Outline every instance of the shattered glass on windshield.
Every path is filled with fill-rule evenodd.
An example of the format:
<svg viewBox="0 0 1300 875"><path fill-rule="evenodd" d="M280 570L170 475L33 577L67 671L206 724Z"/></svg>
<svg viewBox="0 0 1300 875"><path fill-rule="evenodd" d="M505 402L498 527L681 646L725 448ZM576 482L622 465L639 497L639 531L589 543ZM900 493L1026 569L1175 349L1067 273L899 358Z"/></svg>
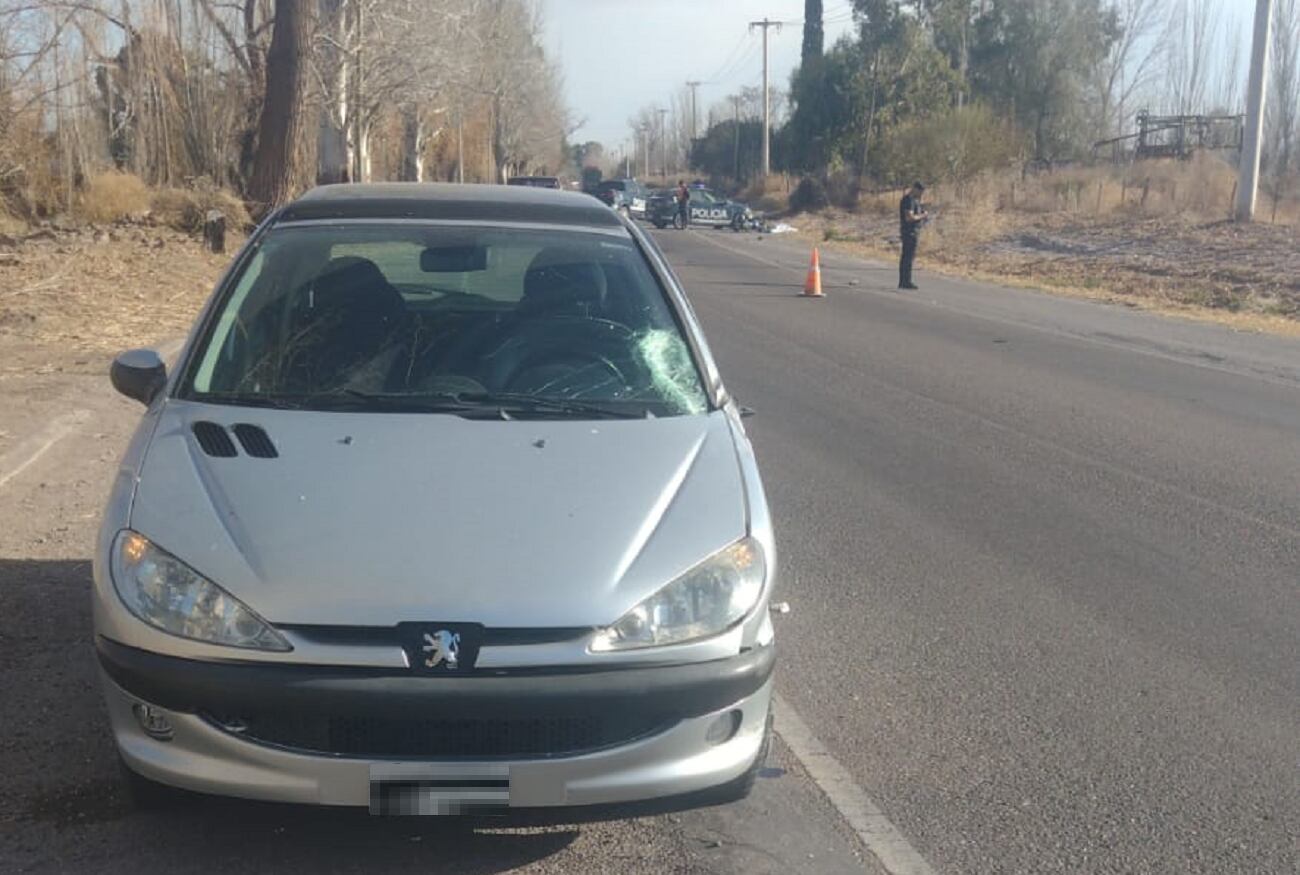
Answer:
<svg viewBox="0 0 1300 875"><path fill-rule="evenodd" d="M256 404L283 403L306 409L429 409L430 399L514 406L536 411L538 402L576 402L627 415L691 415L707 410L707 397L698 368L663 291L634 243L594 234L501 228L361 224L287 227L271 231L215 313L185 390L198 400Z"/></svg>

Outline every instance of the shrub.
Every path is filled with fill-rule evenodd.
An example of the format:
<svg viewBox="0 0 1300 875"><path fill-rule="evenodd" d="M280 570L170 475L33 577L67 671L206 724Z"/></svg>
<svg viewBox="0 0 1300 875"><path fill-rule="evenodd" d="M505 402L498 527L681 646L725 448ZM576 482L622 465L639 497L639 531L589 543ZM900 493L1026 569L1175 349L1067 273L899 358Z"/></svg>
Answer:
<svg viewBox="0 0 1300 875"><path fill-rule="evenodd" d="M880 147L880 162L891 182L902 183L920 179L929 182L950 182L960 185L990 170L1008 166L1020 150L1019 137L1012 126L982 105L971 105L891 129Z"/></svg>
<svg viewBox="0 0 1300 875"><path fill-rule="evenodd" d="M176 229L189 233L199 233L202 229L209 210L218 210L226 217L228 229L245 228L251 224L251 219L242 201L229 192L212 186L199 186L194 188L175 188L161 189L154 193L151 204L152 213L161 222Z"/></svg>
<svg viewBox="0 0 1300 875"><path fill-rule="evenodd" d="M789 197L790 208L797 212L805 212L823 209L831 204L824 184L818 179L814 177L803 177Z"/></svg>
<svg viewBox="0 0 1300 875"><path fill-rule="evenodd" d="M76 200L73 211L76 216L87 221L106 223L148 210L150 203L150 191L145 182L133 174L111 171L92 175L85 188Z"/></svg>

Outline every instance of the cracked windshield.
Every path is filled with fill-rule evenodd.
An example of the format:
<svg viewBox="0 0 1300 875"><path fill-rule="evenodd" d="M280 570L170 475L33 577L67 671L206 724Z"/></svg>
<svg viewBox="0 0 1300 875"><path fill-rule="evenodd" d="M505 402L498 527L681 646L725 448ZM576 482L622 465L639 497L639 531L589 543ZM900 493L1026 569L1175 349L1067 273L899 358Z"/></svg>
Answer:
<svg viewBox="0 0 1300 875"><path fill-rule="evenodd" d="M286 228L267 235L254 251L195 359L197 367L189 388L192 397L250 404L426 409L429 403L477 400L508 406L536 400L604 402L610 411L659 415L702 411L706 402L700 377L659 285L632 241L591 234L479 228L454 229L372 225Z"/></svg>

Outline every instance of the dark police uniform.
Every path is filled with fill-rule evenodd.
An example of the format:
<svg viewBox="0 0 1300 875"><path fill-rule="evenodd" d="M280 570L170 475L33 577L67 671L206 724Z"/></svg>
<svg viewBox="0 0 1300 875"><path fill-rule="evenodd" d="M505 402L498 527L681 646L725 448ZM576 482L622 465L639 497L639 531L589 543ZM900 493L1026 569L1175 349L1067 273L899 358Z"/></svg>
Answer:
<svg viewBox="0 0 1300 875"><path fill-rule="evenodd" d="M904 288L913 285L912 270L922 222L909 220L909 214L920 213L922 208L919 200L909 191L900 201L900 233L902 248L899 270L899 287Z"/></svg>

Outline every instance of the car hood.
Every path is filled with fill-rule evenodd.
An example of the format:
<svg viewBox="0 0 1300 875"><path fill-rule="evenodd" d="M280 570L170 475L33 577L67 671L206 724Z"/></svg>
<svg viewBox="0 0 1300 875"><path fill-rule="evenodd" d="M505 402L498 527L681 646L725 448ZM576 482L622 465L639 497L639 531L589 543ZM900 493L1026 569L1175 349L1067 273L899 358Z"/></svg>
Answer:
<svg viewBox="0 0 1300 875"><path fill-rule="evenodd" d="M480 622L491 627L574 627L606 625L679 574L745 534L748 525L742 481L729 422L723 413L641 420L481 421L449 415L309 412L240 408L169 401L142 464L130 525L277 624L390 625L404 621ZM274 458L209 456L194 437L194 422L259 424L279 454Z"/></svg>

